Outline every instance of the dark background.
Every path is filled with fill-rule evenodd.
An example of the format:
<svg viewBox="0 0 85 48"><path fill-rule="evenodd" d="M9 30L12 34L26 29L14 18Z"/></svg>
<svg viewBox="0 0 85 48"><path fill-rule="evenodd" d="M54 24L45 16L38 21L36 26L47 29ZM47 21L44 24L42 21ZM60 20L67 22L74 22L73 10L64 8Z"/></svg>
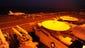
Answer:
<svg viewBox="0 0 85 48"><path fill-rule="evenodd" d="M27 13L40 12L45 11L43 12L52 11L81 11L79 10L84 11L85 9L85 0L0 0L0 14L7 14L9 10L15 11L19 11Z"/></svg>

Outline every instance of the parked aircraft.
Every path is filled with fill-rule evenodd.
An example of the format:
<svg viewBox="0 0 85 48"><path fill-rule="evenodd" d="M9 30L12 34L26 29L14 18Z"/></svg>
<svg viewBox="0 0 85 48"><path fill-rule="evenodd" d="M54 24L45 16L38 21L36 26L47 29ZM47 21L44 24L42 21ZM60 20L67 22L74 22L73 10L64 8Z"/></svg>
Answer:
<svg viewBox="0 0 85 48"><path fill-rule="evenodd" d="M9 15L24 15L26 13L19 12L15 12L9 11Z"/></svg>
<svg viewBox="0 0 85 48"><path fill-rule="evenodd" d="M1 30L0 28L0 48L9 48L9 44L6 40L6 39Z"/></svg>
<svg viewBox="0 0 85 48"><path fill-rule="evenodd" d="M29 48L27 47L32 48L37 48L38 43L37 42L33 42L32 39L32 37L28 34L26 30L25 30L19 26L17 25L16 27L19 29L17 30L14 28L12 28L12 29L17 36L17 40L18 39L20 43L20 47L18 48Z"/></svg>

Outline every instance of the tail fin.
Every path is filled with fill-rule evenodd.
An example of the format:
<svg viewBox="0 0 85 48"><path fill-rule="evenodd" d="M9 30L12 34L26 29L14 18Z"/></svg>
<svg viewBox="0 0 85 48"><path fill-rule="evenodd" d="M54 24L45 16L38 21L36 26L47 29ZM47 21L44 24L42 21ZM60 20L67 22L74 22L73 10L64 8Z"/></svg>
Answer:
<svg viewBox="0 0 85 48"><path fill-rule="evenodd" d="M6 42L6 40L0 28L0 40L1 38L2 42Z"/></svg>
<svg viewBox="0 0 85 48"><path fill-rule="evenodd" d="M13 14L13 12L11 11L9 11L9 14Z"/></svg>
<svg viewBox="0 0 85 48"><path fill-rule="evenodd" d="M28 34L28 32L19 26L18 25L16 26L19 30L20 31L21 31L26 34Z"/></svg>
<svg viewBox="0 0 85 48"><path fill-rule="evenodd" d="M14 28L12 28L12 29L16 35L22 36L21 32L20 34L19 31Z"/></svg>

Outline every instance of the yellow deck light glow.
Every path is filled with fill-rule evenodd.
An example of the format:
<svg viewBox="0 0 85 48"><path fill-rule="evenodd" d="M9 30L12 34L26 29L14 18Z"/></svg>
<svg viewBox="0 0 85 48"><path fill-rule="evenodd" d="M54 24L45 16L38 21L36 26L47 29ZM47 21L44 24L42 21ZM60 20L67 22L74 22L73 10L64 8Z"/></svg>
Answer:
<svg viewBox="0 0 85 48"><path fill-rule="evenodd" d="M85 48L85 46L84 44L82 48Z"/></svg>
<svg viewBox="0 0 85 48"><path fill-rule="evenodd" d="M79 19L75 17L67 16L61 16L60 19L65 20L74 21L78 21Z"/></svg>
<svg viewBox="0 0 85 48"><path fill-rule="evenodd" d="M70 26L64 22L52 20L46 20L48 21L43 21L41 24L42 26L48 29L58 31L65 31L70 29Z"/></svg>

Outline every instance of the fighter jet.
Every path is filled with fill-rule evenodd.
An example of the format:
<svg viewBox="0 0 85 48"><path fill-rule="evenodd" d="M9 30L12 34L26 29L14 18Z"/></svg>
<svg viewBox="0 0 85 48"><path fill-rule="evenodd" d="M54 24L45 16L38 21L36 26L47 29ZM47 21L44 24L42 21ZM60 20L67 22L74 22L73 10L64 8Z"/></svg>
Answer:
<svg viewBox="0 0 85 48"><path fill-rule="evenodd" d="M9 44L6 40L5 36L3 34L1 28L0 30L0 48L9 48Z"/></svg>
<svg viewBox="0 0 85 48"><path fill-rule="evenodd" d="M19 12L15 12L9 11L9 15L14 15L18 16L19 15L24 15L26 13Z"/></svg>

